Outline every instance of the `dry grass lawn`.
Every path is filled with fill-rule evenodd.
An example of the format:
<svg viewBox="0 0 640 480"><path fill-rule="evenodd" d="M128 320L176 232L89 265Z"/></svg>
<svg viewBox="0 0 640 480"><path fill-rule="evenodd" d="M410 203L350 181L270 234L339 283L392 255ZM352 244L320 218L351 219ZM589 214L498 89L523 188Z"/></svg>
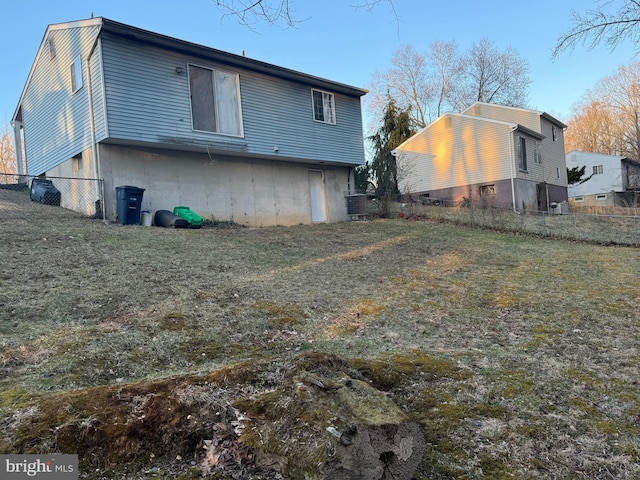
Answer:
<svg viewBox="0 0 640 480"><path fill-rule="evenodd" d="M305 352L324 352L345 359L421 424L429 445L415 479L549 479L640 479L640 334L640 250L504 234L439 223L398 220L271 228L210 228L182 230L104 224L58 208L31 204L26 194L0 191L0 428L0 452L56 450L60 445L22 438L21 424L48 415L47 401L71 415L79 432L93 424L92 415L72 415L88 387L113 388L201 376L239 362L284 363ZM126 478L162 477L162 470L142 470ZM100 461L85 459L88 476ZM66 407L50 399L73 395ZM138 386L134 398L146 398Z"/></svg>

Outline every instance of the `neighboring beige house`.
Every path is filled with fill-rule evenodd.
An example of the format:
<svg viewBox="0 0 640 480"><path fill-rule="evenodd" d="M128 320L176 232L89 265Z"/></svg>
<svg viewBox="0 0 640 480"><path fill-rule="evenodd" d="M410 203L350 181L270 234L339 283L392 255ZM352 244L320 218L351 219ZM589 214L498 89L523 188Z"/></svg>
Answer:
<svg viewBox="0 0 640 480"><path fill-rule="evenodd" d="M462 113L445 113L394 150L399 168L399 188L402 193L425 199L459 201L466 199L499 207L509 207L519 211L526 210L548 211L555 205L567 201L567 178L564 151L564 132L566 125L545 112L477 102Z"/></svg>
<svg viewBox="0 0 640 480"><path fill-rule="evenodd" d="M576 206L637 206L640 199L640 163L622 156L610 155L578 151L574 150L566 154L566 164L569 169L586 167L582 182L568 187L569 203Z"/></svg>

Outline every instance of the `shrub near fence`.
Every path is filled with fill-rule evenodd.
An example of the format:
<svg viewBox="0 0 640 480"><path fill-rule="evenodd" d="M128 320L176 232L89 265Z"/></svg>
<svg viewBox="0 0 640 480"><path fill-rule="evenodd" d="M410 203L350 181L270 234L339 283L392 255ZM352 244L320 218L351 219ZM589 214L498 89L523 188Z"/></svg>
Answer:
<svg viewBox="0 0 640 480"><path fill-rule="evenodd" d="M585 241L606 244L615 244L633 246L640 246L640 216L635 208L618 208L615 214L592 214L576 213L560 214L536 211L517 212L511 209L499 208L471 202L455 203L442 200L432 200L426 205L411 203L399 203L397 209L406 218L426 218L462 224L476 227L538 235L546 237Z"/></svg>
<svg viewBox="0 0 640 480"><path fill-rule="evenodd" d="M39 182L39 177L20 175L13 173L0 173L0 189L25 192L34 202L57 206L78 212L89 217L102 217L102 206L101 201L103 190L103 182L99 179L92 179L65 177L45 177L52 184L53 191L43 182ZM0 211L0 220L2 215ZM59 195L54 192L58 191Z"/></svg>

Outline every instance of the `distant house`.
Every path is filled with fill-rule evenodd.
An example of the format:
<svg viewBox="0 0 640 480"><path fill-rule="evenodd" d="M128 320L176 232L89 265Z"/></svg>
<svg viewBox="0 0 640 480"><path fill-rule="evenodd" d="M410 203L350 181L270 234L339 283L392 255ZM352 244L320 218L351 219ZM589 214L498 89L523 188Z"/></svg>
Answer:
<svg viewBox="0 0 640 480"><path fill-rule="evenodd" d="M517 210L530 210L547 211L555 204L567 201L567 178L564 154L564 132L566 125L544 112L477 102L462 113L444 114L398 147L395 152L399 169L399 187L401 191L423 199L460 201L466 199L498 207L508 207Z"/></svg>
<svg viewBox="0 0 640 480"><path fill-rule="evenodd" d="M104 179L103 203L108 219L115 219L117 211L116 186L128 185L145 189L141 209L151 211L185 205L205 218L229 220L248 225L267 225L338 221L348 219L345 194L353 190L353 168L364 163L361 99L365 90L122 24L103 17L48 26L12 119L19 152L27 154L17 162L28 170L22 174Z"/></svg>
<svg viewBox="0 0 640 480"><path fill-rule="evenodd" d="M566 164L569 169L586 167L582 182L568 186L570 204L578 206L636 206L640 200L640 163L622 156L601 154L578 151L574 150L566 154Z"/></svg>

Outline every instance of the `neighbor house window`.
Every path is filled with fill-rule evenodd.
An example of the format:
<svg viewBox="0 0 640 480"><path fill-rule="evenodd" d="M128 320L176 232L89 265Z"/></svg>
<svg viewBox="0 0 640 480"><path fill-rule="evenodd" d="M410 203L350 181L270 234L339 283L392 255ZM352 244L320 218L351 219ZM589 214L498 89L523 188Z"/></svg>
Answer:
<svg viewBox="0 0 640 480"><path fill-rule="evenodd" d="M334 94L317 90L312 90L312 100L314 120L321 122L332 124L336 123Z"/></svg>
<svg viewBox="0 0 640 480"><path fill-rule="evenodd" d="M577 202L584 202L584 197L580 196L578 196L574 198L574 201Z"/></svg>
<svg viewBox="0 0 640 480"><path fill-rule="evenodd" d="M194 130L238 136L242 136L242 127L239 90L239 82L238 75L193 65L188 65L191 102L192 124Z"/></svg>
<svg viewBox="0 0 640 480"><path fill-rule="evenodd" d="M481 197L484 197L490 195L495 195L495 185L484 185L479 187L479 192Z"/></svg>
<svg viewBox="0 0 640 480"><path fill-rule="evenodd" d="M54 59L56 54L55 45L53 38L50 38L47 42L48 46L49 54L51 60L53 60Z"/></svg>
<svg viewBox="0 0 640 480"><path fill-rule="evenodd" d="M603 165L594 165L593 168L593 174L603 174Z"/></svg>
<svg viewBox="0 0 640 480"><path fill-rule="evenodd" d="M599 200L605 200L607 199L607 195L605 194L598 194L597 196L596 194L596 199Z"/></svg>
<svg viewBox="0 0 640 480"><path fill-rule="evenodd" d="M72 90L72 94L79 90L82 86L82 70L81 59L78 55L74 60L70 67L71 80Z"/></svg>
<svg viewBox="0 0 640 480"><path fill-rule="evenodd" d="M553 142L556 142L557 140L557 134L556 127L552 125L552 138Z"/></svg>
<svg viewBox="0 0 640 480"><path fill-rule="evenodd" d="M516 145L518 162L518 168L523 171L527 171L527 163L526 144L526 140L524 137L518 136Z"/></svg>
<svg viewBox="0 0 640 480"><path fill-rule="evenodd" d="M534 160L536 164L541 164L542 162L542 151L540 142L535 142L534 145Z"/></svg>

